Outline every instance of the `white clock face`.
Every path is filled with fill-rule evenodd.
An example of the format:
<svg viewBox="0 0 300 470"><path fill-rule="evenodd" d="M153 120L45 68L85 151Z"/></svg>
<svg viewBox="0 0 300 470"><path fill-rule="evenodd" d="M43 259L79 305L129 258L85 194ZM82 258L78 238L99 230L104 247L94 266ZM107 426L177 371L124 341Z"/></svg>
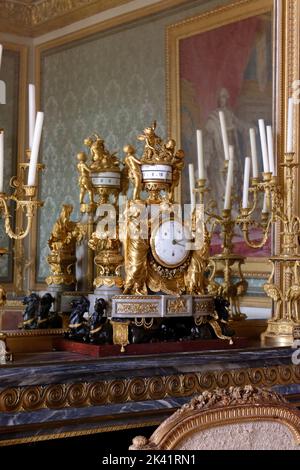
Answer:
<svg viewBox="0 0 300 470"><path fill-rule="evenodd" d="M179 266L186 260L189 255L189 249L187 249L189 234L188 230L184 227L180 221L176 220L168 220L161 223L159 227L153 232L151 244L153 255L157 262L158 262L164 266L173 268Z"/></svg>

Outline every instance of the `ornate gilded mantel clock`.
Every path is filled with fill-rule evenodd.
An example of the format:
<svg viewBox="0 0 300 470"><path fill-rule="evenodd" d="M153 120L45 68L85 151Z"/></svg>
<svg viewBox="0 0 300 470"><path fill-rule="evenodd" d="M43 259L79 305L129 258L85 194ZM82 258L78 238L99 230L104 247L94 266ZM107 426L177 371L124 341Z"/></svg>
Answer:
<svg viewBox="0 0 300 470"><path fill-rule="evenodd" d="M143 134L137 138L144 142L144 150L140 160L136 157L134 148L130 145L125 146L124 150L126 155L124 161L128 171L128 176L133 185L133 199L128 202L125 220L126 233L124 246L125 258L125 279L124 294L145 294L149 291L177 295L185 292L184 274L187 270L190 263L191 254L187 244L191 241L191 235L188 228L182 221L179 205L174 206L174 195L175 189L179 182L181 171L184 165L184 154L181 149L176 152L174 139L165 143L155 134L156 122L152 126L145 128ZM142 201L140 193L144 192L145 196Z"/></svg>
<svg viewBox="0 0 300 470"><path fill-rule="evenodd" d="M156 134L156 122L146 128L138 138L144 144L142 156L138 157L132 145L125 145L124 150L125 156L123 162L107 150L103 140L96 133L83 142L90 148L90 156L81 151L77 156L80 194L80 208L87 221L85 231L96 268L94 283L94 294L88 294L92 309L94 302L100 297L105 299L108 305L107 312L113 326L114 343L124 347L129 342L129 326L150 330L154 324L160 326L162 321L168 317L187 317L188 331L201 325L210 325L218 338L232 340L229 336L224 336L222 329L216 318L214 297L209 292L206 272L209 261L209 248L210 240L205 231L198 237L202 227L198 222L199 214L195 211L188 217L188 221L182 221L182 207L175 203L175 190L179 183L182 170L184 166L184 152L176 149L176 143L172 138L165 142ZM126 194L131 183L132 198L126 201L124 211L120 208L119 197L121 193ZM105 215L105 207L110 208L111 217L118 216L114 234L110 233L110 216ZM60 255L59 274L63 274L62 279L67 279L67 264ZM67 260L73 262L76 258L68 252ZM195 246L195 241L200 238L203 242ZM75 239L70 250L75 247ZM83 232L78 231L79 238ZM59 255L65 254L62 250Z"/></svg>
<svg viewBox="0 0 300 470"><path fill-rule="evenodd" d="M178 185L184 164L184 152L176 149L176 143L172 138L165 143L156 133L156 122L144 129L143 133L137 139L144 142L144 149L140 159L136 155L134 147L130 145L124 146L125 157L124 162L128 177L133 186L133 198L127 202L125 214L125 235L123 240L124 250L125 278L123 295L112 298L112 315L115 336L114 341L124 347L128 342L128 323L121 323L121 319L134 321L136 325L141 325L147 328L152 327L154 317L193 317L196 324L208 321L219 338L225 339L220 327L214 319L214 297L208 294L206 272L209 259L209 239L204 236L202 244L191 251L191 245L195 240L198 228L195 212L187 223L182 221L182 210L179 204L175 204L175 189Z"/></svg>

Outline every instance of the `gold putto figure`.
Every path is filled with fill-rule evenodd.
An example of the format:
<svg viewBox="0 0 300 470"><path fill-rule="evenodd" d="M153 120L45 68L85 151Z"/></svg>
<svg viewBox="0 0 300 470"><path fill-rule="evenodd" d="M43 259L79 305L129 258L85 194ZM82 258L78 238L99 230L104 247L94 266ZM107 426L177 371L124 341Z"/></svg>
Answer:
<svg viewBox="0 0 300 470"><path fill-rule="evenodd" d="M161 145L162 141L160 137L156 135L155 131L156 127L156 121L149 127L145 128L142 135L137 136L138 140L145 142L144 151L141 161L144 163L156 163L159 159L159 155L161 151Z"/></svg>
<svg viewBox="0 0 300 470"><path fill-rule="evenodd" d="M156 204L165 201L174 202L175 196L175 189L179 184L180 176L184 166L184 154L183 150L176 150L176 143L174 139L170 139L165 142L156 134L156 120L152 125L144 129L142 134L137 136L138 140L144 142L144 147L143 152L140 158L136 156L134 147L130 145L124 146L124 151L126 155L124 161L125 166L123 172L124 179L127 175L133 186L133 200L141 200L141 191L146 191L148 194L147 202Z"/></svg>
<svg viewBox="0 0 300 470"><path fill-rule="evenodd" d="M77 154L77 159L79 163L78 162L77 167L79 174L79 181L78 181L80 189L80 204L83 204L86 192L88 192L90 202L93 203L93 189L90 177L91 170L92 169L87 166L86 162L87 160L87 155L83 152L81 152Z"/></svg>
<svg viewBox="0 0 300 470"><path fill-rule="evenodd" d="M180 180L181 173L184 167L184 154L183 150L178 150L174 156L172 158L172 169L173 167L172 176L172 182L169 193L169 200L174 202L175 198L175 189L178 187ZM169 145L172 142L176 142L174 141L169 141Z"/></svg>
<svg viewBox="0 0 300 470"><path fill-rule="evenodd" d="M139 200L142 187L142 178L141 165L142 165L141 161L136 158L135 153L135 149L131 145L127 145L123 148L126 155L124 160L125 168L127 168L127 176L132 183L134 188L133 193L133 200Z"/></svg>
<svg viewBox="0 0 300 470"><path fill-rule="evenodd" d="M93 135L84 140L84 144L90 148L90 152L92 160L92 164L90 166L91 171L95 173L98 172L109 169L114 169L119 167L119 161L115 154L116 153L110 154L109 152L105 147L104 140L100 138L98 134L93 134Z"/></svg>

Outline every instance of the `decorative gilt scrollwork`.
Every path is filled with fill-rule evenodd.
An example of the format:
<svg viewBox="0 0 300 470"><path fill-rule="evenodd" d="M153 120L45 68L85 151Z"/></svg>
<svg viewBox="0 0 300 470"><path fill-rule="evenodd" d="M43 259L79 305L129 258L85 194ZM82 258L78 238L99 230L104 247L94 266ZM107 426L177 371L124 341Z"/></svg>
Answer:
<svg viewBox="0 0 300 470"><path fill-rule="evenodd" d="M159 308L157 303L153 302L133 303L125 302L123 303L118 303L117 306L117 313L122 314L134 314L138 317L142 317L144 313L145 314L159 314Z"/></svg>
<svg viewBox="0 0 300 470"><path fill-rule="evenodd" d="M179 299L172 300L168 300L167 305L167 313L187 313L188 311L187 301L186 299L178 298Z"/></svg>
<svg viewBox="0 0 300 470"><path fill-rule="evenodd" d="M131 401L134 396L134 401L143 400L153 400L164 399L168 397L186 397L201 393L205 390L211 391L217 388L226 389L232 386L243 387L247 385L272 387L276 385L287 385L293 383L300 383L300 366L288 365L280 365L271 367L208 371L166 376L148 377L135 377L126 379L106 380L92 383L62 384L40 385L8 388L0 391L0 412L32 411L43 408L58 409L65 407L92 406L100 404L121 403ZM126 339L122 332L122 339L123 345Z"/></svg>

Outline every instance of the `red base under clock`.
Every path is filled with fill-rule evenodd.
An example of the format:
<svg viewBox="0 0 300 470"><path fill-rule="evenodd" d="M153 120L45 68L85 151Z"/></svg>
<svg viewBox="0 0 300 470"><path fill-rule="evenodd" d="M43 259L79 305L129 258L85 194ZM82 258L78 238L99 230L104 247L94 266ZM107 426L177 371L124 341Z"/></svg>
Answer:
<svg viewBox="0 0 300 470"><path fill-rule="evenodd" d="M249 347L249 339L241 337L239 338L234 338L231 346L228 341L217 339L185 341L179 342L162 342L135 344L126 345L125 352L120 352L120 346L116 345L97 345L82 343L65 339L57 339L54 343L54 348L59 351L66 351L84 354L94 357L98 357L130 355L143 355L180 352L199 351L207 350L240 349Z"/></svg>

